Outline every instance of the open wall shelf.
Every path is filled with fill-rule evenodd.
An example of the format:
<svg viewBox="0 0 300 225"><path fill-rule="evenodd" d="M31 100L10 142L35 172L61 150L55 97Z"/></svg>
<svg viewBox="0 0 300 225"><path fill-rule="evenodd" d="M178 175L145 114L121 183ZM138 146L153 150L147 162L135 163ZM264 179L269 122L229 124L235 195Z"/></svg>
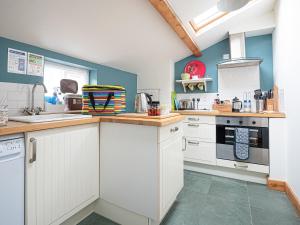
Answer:
<svg viewBox="0 0 300 225"><path fill-rule="evenodd" d="M176 80L176 83L181 83L183 87L185 93L187 90L185 89L189 88L192 91L196 89L198 88L199 84L201 85L199 86L203 86L205 92L207 90L206 85L207 87L207 82L211 82L212 80L212 78L199 78L201 79L193 80ZM193 87L193 90L192 89Z"/></svg>

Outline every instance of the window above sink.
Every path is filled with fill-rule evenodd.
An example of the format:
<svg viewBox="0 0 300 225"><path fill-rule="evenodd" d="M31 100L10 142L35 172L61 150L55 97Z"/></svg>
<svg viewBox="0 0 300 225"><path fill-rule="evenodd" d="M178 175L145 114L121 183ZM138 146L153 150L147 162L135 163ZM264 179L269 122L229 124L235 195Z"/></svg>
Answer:
<svg viewBox="0 0 300 225"><path fill-rule="evenodd" d="M63 103L63 100L64 94L61 93L60 88L60 81L63 79L69 79L77 81L78 85L78 94L82 94L82 86L85 84L89 84L89 71L88 69L71 66L58 63L49 61L45 61L44 74L44 83L47 88L48 92L46 95L46 99L48 103L54 104L58 104L52 99L53 95L58 97L58 103Z"/></svg>

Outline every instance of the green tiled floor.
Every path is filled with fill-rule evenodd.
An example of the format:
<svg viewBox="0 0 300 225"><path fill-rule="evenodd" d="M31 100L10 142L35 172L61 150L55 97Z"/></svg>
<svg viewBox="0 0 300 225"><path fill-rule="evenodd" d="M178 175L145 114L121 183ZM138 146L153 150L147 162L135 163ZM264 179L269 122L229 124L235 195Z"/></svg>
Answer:
<svg viewBox="0 0 300 225"><path fill-rule="evenodd" d="M162 223L162 225L300 225L300 219L295 210L284 193L269 190L263 185L257 184L225 178L187 171L185 171L185 185L176 202ZM104 218L96 214L92 214L78 225L118 225Z"/></svg>

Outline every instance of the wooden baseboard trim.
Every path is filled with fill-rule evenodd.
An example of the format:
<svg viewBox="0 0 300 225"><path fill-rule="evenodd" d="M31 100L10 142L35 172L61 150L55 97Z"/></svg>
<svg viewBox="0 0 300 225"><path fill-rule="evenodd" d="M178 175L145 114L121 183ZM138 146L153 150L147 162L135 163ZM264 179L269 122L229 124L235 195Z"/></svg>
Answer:
<svg viewBox="0 0 300 225"><path fill-rule="evenodd" d="M271 180L268 179L267 183L267 187L270 189L283 192L286 192L286 183L285 181Z"/></svg>
<svg viewBox="0 0 300 225"><path fill-rule="evenodd" d="M297 210L297 211L300 216L300 202L298 198L293 191L290 186L286 183L286 193L288 197Z"/></svg>
<svg viewBox="0 0 300 225"><path fill-rule="evenodd" d="M287 182L283 181L271 180L268 179L267 183L267 187L272 190L274 190L284 192L286 193L289 199L296 209L299 215L300 215L300 201L292 189Z"/></svg>

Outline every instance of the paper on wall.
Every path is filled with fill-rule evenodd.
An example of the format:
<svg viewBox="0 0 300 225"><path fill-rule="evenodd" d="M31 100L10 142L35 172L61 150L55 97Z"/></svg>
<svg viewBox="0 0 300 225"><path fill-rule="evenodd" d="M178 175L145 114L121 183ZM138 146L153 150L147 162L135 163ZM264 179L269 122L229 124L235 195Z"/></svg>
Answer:
<svg viewBox="0 0 300 225"><path fill-rule="evenodd" d="M44 56L28 52L28 57L27 74L30 75L39 76L43 76L44 72Z"/></svg>
<svg viewBox="0 0 300 225"><path fill-rule="evenodd" d="M27 58L27 52L10 48L8 48L8 51L7 72L11 73L26 74Z"/></svg>

